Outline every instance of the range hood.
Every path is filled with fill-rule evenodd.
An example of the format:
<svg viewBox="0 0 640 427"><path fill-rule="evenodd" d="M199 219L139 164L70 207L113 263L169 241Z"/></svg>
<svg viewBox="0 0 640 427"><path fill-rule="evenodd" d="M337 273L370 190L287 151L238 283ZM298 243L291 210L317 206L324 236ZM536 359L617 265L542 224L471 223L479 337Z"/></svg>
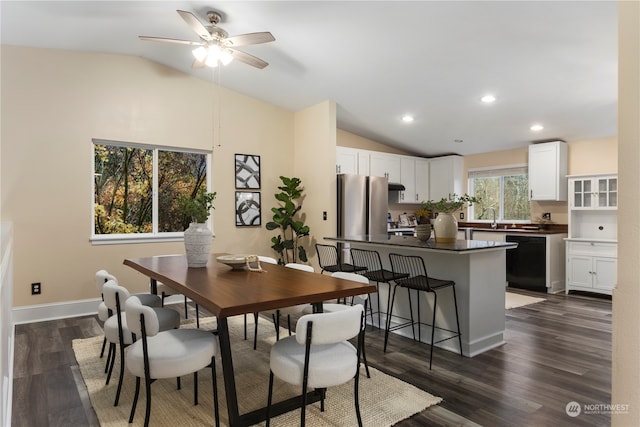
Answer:
<svg viewBox="0 0 640 427"><path fill-rule="evenodd" d="M399 183L389 182L388 185L388 191L403 191L405 190L405 186L403 184Z"/></svg>

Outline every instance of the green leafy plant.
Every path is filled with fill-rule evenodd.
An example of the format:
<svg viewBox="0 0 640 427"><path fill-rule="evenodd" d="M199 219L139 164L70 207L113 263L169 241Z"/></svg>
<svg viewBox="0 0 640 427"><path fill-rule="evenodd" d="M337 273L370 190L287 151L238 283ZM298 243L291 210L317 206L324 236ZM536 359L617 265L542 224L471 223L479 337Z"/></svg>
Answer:
<svg viewBox="0 0 640 427"><path fill-rule="evenodd" d="M438 201L431 200L422 202L421 207L423 210L434 211L445 213L452 213L460 209L464 206L471 206L475 203L479 203L481 199L465 194L461 196L454 194L449 199L443 198Z"/></svg>
<svg viewBox="0 0 640 427"><path fill-rule="evenodd" d="M303 189L301 186L301 180L295 177L291 178L280 176L283 185L278 187L281 192L275 194L275 198L280 203L278 207L271 208L273 215L272 221L266 223L266 229L270 231L280 229L280 234L271 238L272 246L270 247L279 254L279 264L285 264L291 262L304 261L308 261L305 249L300 243L300 239L309 235L310 228L304 224L300 217L300 211L302 206L299 200L302 196Z"/></svg>
<svg viewBox="0 0 640 427"><path fill-rule="evenodd" d="M200 188L196 194L192 197L184 196L180 197L178 201L181 211L193 222L202 223L206 222L211 212L211 209L215 209L213 203L217 194L216 192L211 193L207 193L204 188Z"/></svg>

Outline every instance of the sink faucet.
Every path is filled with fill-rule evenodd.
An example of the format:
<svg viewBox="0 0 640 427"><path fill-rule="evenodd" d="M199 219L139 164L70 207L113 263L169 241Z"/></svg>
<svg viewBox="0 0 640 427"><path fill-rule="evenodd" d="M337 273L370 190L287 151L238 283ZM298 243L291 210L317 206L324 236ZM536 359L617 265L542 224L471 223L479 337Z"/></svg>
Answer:
<svg viewBox="0 0 640 427"><path fill-rule="evenodd" d="M492 223L491 224L491 228L493 229L497 229L496 214L496 212L494 208L491 207L487 209L491 211L492 211L493 219Z"/></svg>

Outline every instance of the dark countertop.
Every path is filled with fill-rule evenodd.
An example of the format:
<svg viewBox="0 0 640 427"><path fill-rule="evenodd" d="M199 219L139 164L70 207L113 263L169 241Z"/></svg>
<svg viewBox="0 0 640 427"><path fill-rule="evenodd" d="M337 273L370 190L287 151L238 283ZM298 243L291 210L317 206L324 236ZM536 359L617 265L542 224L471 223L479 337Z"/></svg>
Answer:
<svg viewBox="0 0 640 427"><path fill-rule="evenodd" d="M565 224L545 224L541 226L536 224L519 224L514 228L512 228L510 223L509 225L503 223L498 225L497 229L492 229L489 223L485 223L459 222L458 225L459 229L470 229L474 231L484 231L493 232L512 233L517 234L521 233L532 234L564 234L568 233L568 226Z"/></svg>
<svg viewBox="0 0 640 427"><path fill-rule="evenodd" d="M403 247L415 249L423 249L436 252L461 253L467 253L476 251L501 250L511 249L517 247L517 243L511 242L502 242L467 240L460 240L450 243L437 243L433 238L426 241L420 241L416 237L408 236L391 236L385 235L344 236L332 237L323 237L327 240L349 243L365 243L381 245Z"/></svg>

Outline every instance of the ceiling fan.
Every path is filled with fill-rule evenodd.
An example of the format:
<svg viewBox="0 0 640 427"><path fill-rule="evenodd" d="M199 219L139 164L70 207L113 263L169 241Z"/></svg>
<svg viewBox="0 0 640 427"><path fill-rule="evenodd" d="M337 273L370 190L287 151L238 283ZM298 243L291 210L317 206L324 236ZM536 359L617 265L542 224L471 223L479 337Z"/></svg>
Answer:
<svg viewBox="0 0 640 427"><path fill-rule="evenodd" d="M270 42L276 40L270 32L260 32L243 34L229 37L225 30L217 26L222 17L220 13L213 11L206 12L209 26L203 25L190 11L176 10L182 18L196 33L200 37L201 41L193 41L158 37L138 36L141 40L182 44L198 47L192 51L195 58L193 68L208 66L215 67L220 63L226 65L235 59L260 69L266 68L268 62L242 51L236 49L236 47Z"/></svg>

